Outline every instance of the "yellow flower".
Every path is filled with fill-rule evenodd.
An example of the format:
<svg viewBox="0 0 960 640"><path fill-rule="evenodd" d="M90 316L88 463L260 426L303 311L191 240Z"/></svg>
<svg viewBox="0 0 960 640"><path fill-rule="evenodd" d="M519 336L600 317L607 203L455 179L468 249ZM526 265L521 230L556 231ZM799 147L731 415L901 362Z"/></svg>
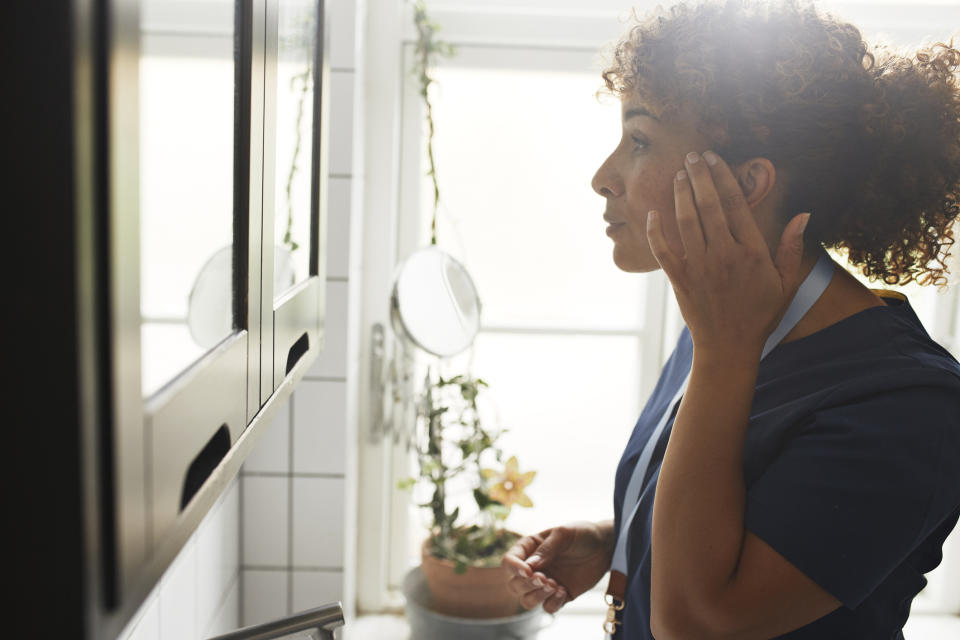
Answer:
<svg viewBox="0 0 960 640"><path fill-rule="evenodd" d="M532 507L533 503L523 490L531 483L537 471L532 471L524 473L519 473L517 458L513 455L507 462L503 473L490 469L483 469L481 472L484 478L497 480L496 484L491 487L489 493L490 498L507 506L515 504L526 507Z"/></svg>

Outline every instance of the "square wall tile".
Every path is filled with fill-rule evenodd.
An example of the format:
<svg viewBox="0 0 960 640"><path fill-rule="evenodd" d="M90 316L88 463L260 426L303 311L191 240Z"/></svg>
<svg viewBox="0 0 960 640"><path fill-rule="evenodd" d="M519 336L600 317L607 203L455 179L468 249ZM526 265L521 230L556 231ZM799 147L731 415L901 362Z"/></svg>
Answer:
<svg viewBox="0 0 960 640"><path fill-rule="evenodd" d="M271 423L267 425L256 444L254 449L245 461L243 467L244 471L289 473L290 406L288 401L278 408Z"/></svg>
<svg viewBox="0 0 960 640"><path fill-rule="evenodd" d="M337 478L294 478L293 513L293 566L298 567L317 567L343 569L343 538L345 514L344 509L344 480Z"/></svg>
<svg viewBox="0 0 960 640"><path fill-rule="evenodd" d="M295 570L293 574L293 611L300 611L334 603L343 600L343 573L339 571L317 571Z"/></svg>
<svg viewBox="0 0 960 640"><path fill-rule="evenodd" d="M351 211L352 179L345 177L333 177L328 179L327 236L327 277L349 278L349 253L351 246Z"/></svg>
<svg viewBox="0 0 960 640"><path fill-rule="evenodd" d="M355 57L357 10L356 0L337 0L330 5L330 64L333 69L355 68Z"/></svg>
<svg viewBox="0 0 960 640"><path fill-rule="evenodd" d="M199 637L199 629L197 621L197 572L196 535L190 539L161 580L159 596L160 640L187 640Z"/></svg>
<svg viewBox="0 0 960 640"><path fill-rule="evenodd" d="M295 473L343 474L345 470L346 382L302 380L294 393L293 402L293 469Z"/></svg>
<svg viewBox="0 0 960 640"><path fill-rule="evenodd" d="M355 75L353 71L330 71L330 122L338 124L330 129L329 162L329 174L347 176L352 174L353 156L354 84Z"/></svg>
<svg viewBox="0 0 960 640"><path fill-rule="evenodd" d="M242 573L243 586L242 591L242 626L246 626L264 623L288 615L288 571L267 571L244 569Z"/></svg>
<svg viewBox="0 0 960 640"><path fill-rule="evenodd" d="M225 493L223 498L201 524L197 534L197 613L199 629L207 629L218 614L225 596L235 582L239 569L239 484L236 478Z"/></svg>
<svg viewBox="0 0 960 640"><path fill-rule="evenodd" d="M285 567L288 563L288 552L289 478L242 476L243 486L243 565Z"/></svg>
<svg viewBox="0 0 960 640"><path fill-rule="evenodd" d="M348 283L339 281L327 281L326 286L326 314L324 332L324 347L314 363L304 376L308 378L323 377L346 378L347 369L347 339Z"/></svg>

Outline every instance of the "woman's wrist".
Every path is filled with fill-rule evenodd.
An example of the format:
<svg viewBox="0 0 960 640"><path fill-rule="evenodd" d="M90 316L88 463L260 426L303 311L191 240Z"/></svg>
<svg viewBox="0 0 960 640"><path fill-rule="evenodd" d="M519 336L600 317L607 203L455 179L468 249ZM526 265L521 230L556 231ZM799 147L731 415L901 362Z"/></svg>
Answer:
<svg viewBox="0 0 960 640"><path fill-rule="evenodd" d="M614 530L614 519L596 522L595 525L603 545L603 546L611 560L614 552L616 538Z"/></svg>

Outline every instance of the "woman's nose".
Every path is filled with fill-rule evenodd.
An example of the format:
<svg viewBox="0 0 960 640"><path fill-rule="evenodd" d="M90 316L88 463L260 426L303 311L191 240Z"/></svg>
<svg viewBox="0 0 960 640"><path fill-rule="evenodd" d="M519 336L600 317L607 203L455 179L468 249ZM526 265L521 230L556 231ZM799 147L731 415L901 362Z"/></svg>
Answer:
<svg viewBox="0 0 960 640"><path fill-rule="evenodd" d="M611 157L607 158L594 175L591 182L591 186L596 193L606 198L619 196L622 191L618 186L619 182L616 177L615 173L612 169Z"/></svg>

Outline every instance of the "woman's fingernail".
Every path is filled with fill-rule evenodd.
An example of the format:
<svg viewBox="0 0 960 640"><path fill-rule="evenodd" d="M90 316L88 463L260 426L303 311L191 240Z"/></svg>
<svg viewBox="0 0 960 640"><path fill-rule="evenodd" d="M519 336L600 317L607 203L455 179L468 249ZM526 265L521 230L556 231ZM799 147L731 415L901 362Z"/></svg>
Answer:
<svg viewBox="0 0 960 640"><path fill-rule="evenodd" d="M683 181L687 178L687 174L685 170L680 170L676 175L676 179L679 181Z"/></svg>
<svg viewBox="0 0 960 640"><path fill-rule="evenodd" d="M532 579L532 584L537 587L541 587L544 585L543 581L536 577Z"/></svg>
<svg viewBox="0 0 960 640"><path fill-rule="evenodd" d="M800 234L803 234L806 228L809 221L811 214L809 213L805 213L800 223L799 230Z"/></svg>
<svg viewBox="0 0 960 640"><path fill-rule="evenodd" d="M552 594L556 591L555 590L554 588L548 585L547 585L543 587L543 590L548 594Z"/></svg>
<svg viewBox="0 0 960 640"><path fill-rule="evenodd" d="M704 159L709 165L714 166L717 162L719 158L713 151L707 151L702 154Z"/></svg>
<svg viewBox="0 0 960 640"><path fill-rule="evenodd" d="M697 153L693 152L689 152L686 157L686 161L690 164L694 164L699 161L700 157Z"/></svg>
<svg viewBox="0 0 960 640"><path fill-rule="evenodd" d="M534 554L528 558L527 563L529 566L533 566L539 564L542 560L541 556Z"/></svg>

